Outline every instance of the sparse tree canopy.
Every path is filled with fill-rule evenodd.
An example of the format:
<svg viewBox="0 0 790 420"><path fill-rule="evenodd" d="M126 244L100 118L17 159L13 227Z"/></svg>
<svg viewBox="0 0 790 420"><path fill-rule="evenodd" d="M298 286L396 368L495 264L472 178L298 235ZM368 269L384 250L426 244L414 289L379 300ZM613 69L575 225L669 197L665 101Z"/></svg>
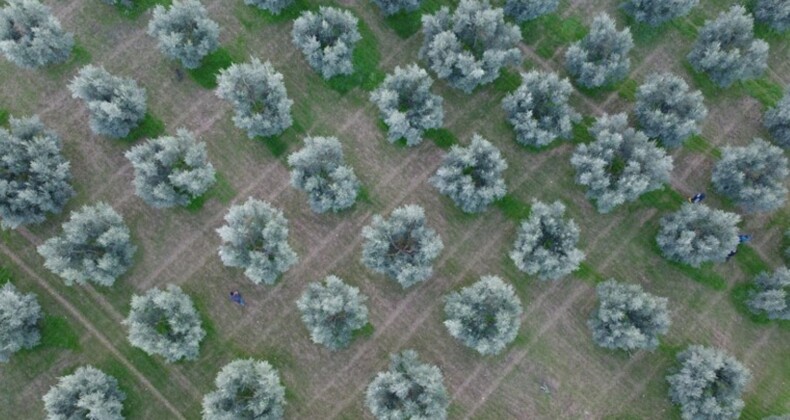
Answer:
<svg viewBox="0 0 790 420"><path fill-rule="evenodd" d="M288 156L288 163L291 167L291 183L294 187L307 193L311 209L317 213L323 213L329 211L337 212L348 208L354 204L361 185L352 168L345 164L341 144L335 137L306 137L303 149Z"/></svg>
<svg viewBox="0 0 790 420"><path fill-rule="evenodd" d="M653 26L658 26L673 19L687 15L692 9L698 5L699 0L627 0L623 3L622 8L637 21Z"/></svg>
<svg viewBox="0 0 790 420"><path fill-rule="evenodd" d="M522 306L511 285L505 283L497 276L483 276L478 282L457 292L453 292L445 297L445 311L446 319L444 323L450 334L462 343L484 355L498 354L510 343L516 338L521 322Z"/></svg>
<svg viewBox="0 0 790 420"><path fill-rule="evenodd" d="M319 12L305 11L295 20L292 33L292 40L295 46L302 51L310 66L325 79L329 79L337 75L345 75L352 74L354 70L352 59L353 52L356 44L361 38L358 28L358 19L349 11L331 7L320 6Z"/></svg>
<svg viewBox="0 0 790 420"><path fill-rule="evenodd" d="M580 230L575 222L564 218L565 207L561 202L557 201L549 205L535 201L532 206L529 217L521 223L515 243L510 255L518 269L531 275L535 275L541 280L557 280L576 270L585 257L584 253L577 248Z"/></svg>
<svg viewBox="0 0 790 420"><path fill-rule="evenodd" d="M10 356L19 350L32 348L39 344L40 338L40 333L38 324L42 317L41 308L38 303L36 297L33 293L26 294L20 293L12 283L6 282L0 290L0 363L8 362Z"/></svg>
<svg viewBox="0 0 790 420"><path fill-rule="evenodd" d="M362 262L373 271L383 274L395 280L405 288L409 287L430 277L433 270L433 262L444 247L442 240L434 230L426 226L425 216L422 207L415 205L406 205L394 210L389 219L385 220L381 215L375 215L370 225L363 228L362 235L364 239Z"/></svg>
<svg viewBox="0 0 790 420"><path fill-rule="evenodd" d="M125 394L120 390L116 379L91 366L84 366L77 369L73 374L61 377L43 397L44 407L47 414L47 420L67 420L82 419L123 420L123 402L126 398Z"/></svg>
<svg viewBox="0 0 790 420"><path fill-rule="evenodd" d="M637 89L636 98L635 115L644 134L651 138L658 138L664 147L670 148L680 146L688 137L700 133L700 125L707 115L707 109L704 104L702 93L698 90L690 92L687 83L681 78L671 73L656 73L647 77L646 81Z"/></svg>
<svg viewBox="0 0 790 420"><path fill-rule="evenodd" d="M703 204L693 204L685 203L679 211L665 216L661 219L659 232L656 240L664 256L671 260L697 267L706 262L724 262L728 254L736 248L739 242L737 225L741 219L738 214L712 209Z"/></svg>
<svg viewBox="0 0 790 420"><path fill-rule="evenodd" d="M502 102L509 123L514 127L517 142L526 146L542 147L548 145L556 139L569 139L572 135L572 124L579 121L581 117L568 103L573 88L567 79L560 79L556 73L546 73L538 71L531 71L521 75L522 81L519 88L505 97Z"/></svg>
<svg viewBox="0 0 790 420"><path fill-rule="evenodd" d="M292 4L293 4L293 0L244 0L245 4L255 6L263 10L265 10L275 15L279 15L281 12Z"/></svg>
<svg viewBox="0 0 790 420"><path fill-rule="evenodd" d="M353 332L365 326L368 321L368 310L365 304L366 297L360 293L358 288L345 284L340 278L332 275L326 277L323 284L318 282L310 283L305 291L297 302L304 323L310 332L312 341L325 346L332 350L337 350L347 347L351 340Z"/></svg>
<svg viewBox="0 0 790 420"><path fill-rule="evenodd" d="M134 80L111 75L102 67L89 65L82 68L69 86L73 97L85 101L90 115L90 126L94 133L114 138L123 138L143 120L147 109L145 89L139 88Z"/></svg>
<svg viewBox="0 0 790 420"><path fill-rule="evenodd" d="M49 8L36 0L8 0L6 5L0 11L0 52L10 61L19 67L31 69L66 61L69 57L74 44L73 34L62 31L60 23L52 14Z"/></svg>
<svg viewBox="0 0 790 420"><path fill-rule="evenodd" d="M658 297L643 291L641 285L620 283L612 280L599 284L596 288L599 304L588 323L593 335L593 340L601 347L631 351L642 349L653 350L659 346L659 335L664 335L668 330L671 322L666 298Z"/></svg>
<svg viewBox="0 0 790 420"><path fill-rule="evenodd" d="M173 59L180 60L183 66L189 69L194 69L199 67L203 58L219 47L219 27L216 22L209 19L207 11L198 0L175 0L168 9L158 4L153 10L153 14L148 26L148 34L156 38L160 49L165 55Z"/></svg>
<svg viewBox="0 0 790 420"><path fill-rule="evenodd" d="M520 23L526 21L535 19L539 17L556 11L559 5L559 0L507 0L504 7L504 13Z"/></svg>
<svg viewBox="0 0 790 420"><path fill-rule="evenodd" d="M432 184L443 194L448 195L465 213L476 213L484 211L490 204L504 196L507 191L502 174L508 165L495 146L477 134L474 134L470 145L466 147L454 146L445 157L435 176L431 180Z"/></svg>
<svg viewBox="0 0 790 420"><path fill-rule="evenodd" d="M384 82L370 94L371 101L377 105L380 111L382 119L388 128L388 139L391 143L405 137L407 146L416 146L422 142L424 130L438 128L442 126L444 114L442 97L431 93L430 89L433 81L426 71L415 64L402 68L397 66L393 73L386 76Z"/></svg>
<svg viewBox="0 0 790 420"><path fill-rule="evenodd" d="M69 287L72 283L85 284L89 281L102 286L111 286L115 280L130 268L136 248L131 241L130 232L122 218L110 205L100 202L93 205L83 206L80 210L72 212L69 220L62 225L63 230L62 234L51 238L38 247L38 252L45 258L44 266L62 278Z"/></svg>
<svg viewBox="0 0 790 420"><path fill-rule="evenodd" d="M230 102L234 108L235 112L233 120L237 128L247 131L248 138L253 138L257 136L269 137L278 135L292 125L291 108L293 102L288 96L283 80L283 76L274 69L268 61L262 64L257 58L251 58L250 63L234 64L226 69L222 70L217 78L218 86L216 92L217 96Z"/></svg>
<svg viewBox="0 0 790 420"><path fill-rule="evenodd" d="M243 268L245 275L255 284L274 284L279 276L297 262L297 256L288 243L288 223L281 211L273 207L269 203L257 200L250 197L244 204L232 206L225 217L226 224L217 230L223 242L219 249L219 255L222 261L226 266Z"/></svg>
<svg viewBox="0 0 790 420"><path fill-rule="evenodd" d="M205 395L203 399L203 420L212 420L249 419L264 420L280 420L283 416L285 401L285 389L280 380L279 372L266 361L260 361L252 359L238 359L226 364L217 375L215 380L216 390Z"/></svg>
<svg viewBox="0 0 790 420"><path fill-rule="evenodd" d="M59 214L68 200L73 196L74 192L70 184L71 179L70 164L61 153L61 143L57 133L46 129L37 116L25 118L10 118L10 131L0 126L0 227L13 229L26 224L36 224L44 221L48 213Z"/></svg>
<svg viewBox="0 0 790 420"><path fill-rule="evenodd" d="M734 201L748 212L770 212L780 208L785 204L787 193L786 183L789 172L788 165L788 160L781 149L757 137L750 145L743 147L724 147L721 159L716 164L713 170L712 181L717 191Z"/></svg>
<svg viewBox="0 0 790 420"><path fill-rule="evenodd" d="M423 0L372 0L382 11L387 16L393 15L402 12L411 12L417 10Z"/></svg>
<svg viewBox="0 0 790 420"><path fill-rule="evenodd" d="M764 313L771 319L790 320L790 270L786 267L780 267L771 274L764 272L760 273L754 280L756 289L751 295L747 303L750 309L756 313Z"/></svg>
<svg viewBox="0 0 790 420"><path fill-rule="evenodd" d="M628 55L633 46L633 42L629 27L619 32L613 20L605 13L601 13L594 18L590 31L582 40L576 42L569 47L565 56L567 70L579 85L589 88L594 88L615 83L625 78L630 70L630 59Z"/></svg>
<svg viewBox="0 0 790 420"><path fill-rule="evenodd" d="M790 28L790 1L786 0L758 0L755 9L755 16L757 20L767 24L776 31L783 32Z"/></svg>
<svg viewBox="0 0 790 420"><path fill-rule="evenodd" d="M436 366L420 362L417 353L413 350L406 350L397 354L391 354L389 370L385 372L379 372L373 381L369 384L366 394L366 403L375 418L381 420L395 420L422 419L443 420L447 418L447 408L449 401L441 370Z"/></svg>
<svg viewBox="0 0 790 420"><path fill-rule="evenodd" d="M721 350L697 345L692 345L676 357L681 365L677 372L666 377L670 387L669 395L672 402L681 406L681 412L683 420L714 420L737 419L745 404L740 398L743 390L751 378L751 372L738 361Z"/></svg>
<svg viewBox="0 0 790 420"><path fill-rule="evenodd" d="M179 129L176 136L164 136L150 140L127 151L125 155L132 163L135 174L134 183L137 195L153 207L162 208L187 205L191 200L204 194L215 181L215 170L208 160L205 143L196 141L193 135L185 129Z"/></svg>
<svg viewBox="0 0 790 420"><path fill-rule="evenodd" d="M519 27L505 22L503 9L493 8L487 0L461 0L452 15L447 7L442 7L435 15L422 15L424 42L420 51L420 57L428 62L430 69L452 86L469 94L478 86L493 82L499 75L500 69L505 66L518 64L522 58L518 46L521 36Z"/></svg>
<svg viewBox="0 0 790 420"><path fill-rule="evenodd" d="M576 183L587 187L587 197L595 201L599 213L607 213L621 204L635 200L644 193L662 188L663 184L669 181L673 165L672 157L667 155L665 151L652 142L641 132L628 127L627 116L623 113L610 116L606 114L597 120L594 126L589 129L595 138L594 143L578 145L572 156L571 163L576 171Z"/></svg>
<svg viewBox="0 0 790 420"><path fill-rule="evenodd" d="M790 90L788 90L774 108L769 109L764 113L763 120L763 124L770 133L775 144L785 149L790 148Z"/></svg>
<svg viewBox="0 0 790 420"><path fill-rule="evenodd" d="M193 305L191 298L187 295L177 286L171 284L164 290L156 288L150 289L143 295L132 295L130 314L123 322L129 329L128 339L132 345L141 349L150 355L160 355L168 362L174 362L182 359L193 360L197 358L199 350L199 343L205 336L205 332L202 327L200 317Z"/></svg>
<svg viewBox="0 0 790 420"><path fill-rule="evenodd" d="M716 20L707 21L700 31L692 50L687 57L695 71L707 73L713 82L722 87L728 87L735 82L759 77L766 70L769 47L767 43L759 39L754 39L752 15L748 14L743 6L735 5L728 10L720 13Z"/></svg>

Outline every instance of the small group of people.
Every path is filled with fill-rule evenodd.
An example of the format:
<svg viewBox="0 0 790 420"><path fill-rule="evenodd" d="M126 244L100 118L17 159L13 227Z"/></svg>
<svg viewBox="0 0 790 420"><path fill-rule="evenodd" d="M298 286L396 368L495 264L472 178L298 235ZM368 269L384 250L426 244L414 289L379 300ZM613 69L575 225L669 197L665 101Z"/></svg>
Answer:
<svg viewBox="0 0 790 420"><path fill-rule="evenodd" d="M706 196L704 192L700 192L690 197L688 197L688 201L693 204L697 204L704 200ZM745 243L751 240L751 234L738 234L739 243ZM727 255L726 260L727 261L734 256L737 252L737 247L733 250Z"/></svg>

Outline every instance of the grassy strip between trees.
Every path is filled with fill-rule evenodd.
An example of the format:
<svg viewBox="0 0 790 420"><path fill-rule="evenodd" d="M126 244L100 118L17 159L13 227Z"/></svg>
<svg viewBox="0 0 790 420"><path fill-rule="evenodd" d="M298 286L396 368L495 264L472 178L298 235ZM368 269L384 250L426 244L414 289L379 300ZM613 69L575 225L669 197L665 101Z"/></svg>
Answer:
<svg viewBox="0 0 790 420"><path fill-rule="evenodd" d="M494 203L495 206L501 210L506 217L515 221L518 222L529 217L531 210L531 206L517 198L507 193L504 197Z"/></svg>
<svg viewBox="0 0 790 420"><path fill-rule="evenodd" d="M228 204L237 193L229 182L222 174L217 172L216 175L216 181L207 192L200 196L192 199L185 208L189 211L194 212L199 211L208 199L215 199L224 204Z"/></svg>
<svg viewBox="0 0 790 420"><path fill-rule="evenodd" d="M704 138L699 135L694 135L684 142L683 147L684 147L691 151L708 154L716 158L721 158L721 151L715 146L711 144L708 140Z"/></svg>
<svg viewBox="0 0 790 420"><path fill-rule="evenodd" d="M195 69L187 69L187 72L193 80L201 86L207 89L213 89L217 87L217 77L220 71L229 67L235 62L227 49L221 47L203 58L201 62L201 66Z"/></svg>
<svg viewBox="0 0 790 420"><path fill-rule="evenodd" d="M378 49L378 43L373 33L361 18L358 24L359 31L362 38L356 45L353 52L353 64L354 72L350 75L339 75L331 78L325 81L329 87L338 92L344 94L358 87L366 91L371 91L377 87L385 78L384 72L379 69L380 53Z"/></svg>
<svg viewBox="0 0 790 420"><path fill-rule="evenodd" d="M10 112L4 109L0 109L0 127L8 127L10 116Z"/></svg>
<svg viewBox="0 0 790 420"><path fill-rule="evenodd" d="M424 132L424 137L433 141L436 146L440 148L445 150L449 149L453 146L458 144L458 140L456 136L446 128L440 128L436 129L429 129Z"/></svg>
<svg viewBox="0 0 790 420"><path fill-rule="evenodd" d="M520 85L522 80L521 75L517 72L512 71L505 68L501 68L499 77L492 83L494 91L499 93L506 94L516 90Z"/></svg>
<svg viewBox="0 0 790 420"><path fill-rule="evenodd" d="M116 4L115 7L117 8L121 15L129 19L135 20L143 14L149 9L157 5L162 5L166 7L170 6L172 4L172 0L128 0L131 6L127 7L122 4Z"/></svg>
<svg viewBox="0 0 790 420"><path fill-rule="evenodd" d="M77 41L75 41L75 44L68 59L64 62L55 65L49 66L43 70L50 76L54 78L61 78L68 72L77 67L81 67L91 62L92 56L88 50Z"/></svg>
<svg viewBox="0 0 790 420"><path fill-rule="evenodd" d="M418 9L412 12L402 12L389 16L383 18L384 22L393 29L398 36L404 39L409 38L422 29L422 23L421 19L423 14L432 14L439 10L442 6L454 7L455 2L447 0L424 0Z"/></svg>
<svg viewBox="0 0 790 420"><path fill-rule="evenodd" d="M556 50L565 45L580 40L588 33L588 29L584 24L582 19L576 16L571 16L567 18L562 18L558 13L552 13L521 24L522 39L527 45L532 45L536 53L543 58L548 59L554 56Z"/></svg>
<svg viewBox="0 0 790 420"><path fill-rule="evenodd" d="M133 142L143 138L155 138L165 133L165 126L163 121L154 116L150 113L146 112L145 116L138 126L131 130L128 135L121 140L125 142Z"/></svg>

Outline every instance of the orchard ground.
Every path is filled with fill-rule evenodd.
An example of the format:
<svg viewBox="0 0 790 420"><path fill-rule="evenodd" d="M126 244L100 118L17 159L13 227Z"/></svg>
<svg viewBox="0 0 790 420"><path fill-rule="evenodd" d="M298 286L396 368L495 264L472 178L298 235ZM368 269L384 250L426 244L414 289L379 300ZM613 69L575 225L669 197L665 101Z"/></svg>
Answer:
<svg viewBox="0 0 790 420"><path fill-rule="evenodd" d="M750 368L755 376L744 395L746 420L790 411L790 329L787 324L767 323L746 313L738 299L757 271L782 265L780 242L790 219L789 206L769 215L746 215L741 227L755 238L726 264L695 270L668 263L658 253L654 240L660 216L679 207L685 196L708 190L707 205L733 210L733 206L712 192L709 173L723 146L748 144L754 136L769 137L760 125L761 113L790 81L790 40L757 27L770 43L770 69L760 81L718 90L705 76L691 74L685 58L701 24L736 1L702 0L689 16L656 29L635 25L630 79L608 89L574 92L572 103L585 117L632 110L634 90L651 71L672 70L703 91L710 112L701 135L672 152L675 160L671 191L657 192L605 215L598 214L573 180L570 142L535 151L518 145L501 109L501 98L518 84L517 71L537 69L563 72L563 52L599 11L607 10L623 26L631 21L617 9L618 0L563 0L558 14L524 26L524 65L469 96L436 82L433 91L445 97L445 127L464 145L478 132L501 149L510 167L505 173L508 198L480 215L465 215L428 183L445 151L429 140L414 149L388 144L366 89L326 84L290 42L291 20L270 18L239 1L203 0L210 15L221 27L220 41L231 59L242 62L251 56L270 61L284 75L296 123L278 139L252 140L232 125L232 108L186 74L176 74L177 63L164 57L146 31L149 13L130 18L103 3L84 0L46 1L67 30L75 33L79 53L67 63L33 72L0 60L0 109L18 117L36 113L63 137L65 154L71 161L77 195L62 214L41 225L1 233L0 260L4 274L23 291L36 291L46 315L43 344L0 366L0 418L9 419L42 418L42 396L58 377L90 363L117 377L127 396L124 413L130 418L198 418L202 396L211 390L216 372L239 356L265 359L279 369L287 390L286 418L371 418L364 404L364 390L377 372L386 369L389 353L408 348L418 349L422 360L441 366L451 398L450 418L679 418L679 411L668 401L665 377L676 353L690 343L723 347ZM113 74L131 77L147 89L150 123L143 136L157 133L160 120L169 135L184 126L204 141L220 179L203 202L188 209L154 210L133 194L131 164L122 156L135 142L107 140L90 132L86 108L67 89L68 81L86 63L103 64ZM135 265L110 288L68 286L44 269L35 246L58 232L69 211L102 199L125 217L138 248ZM301 259L275 286L255 286L238 270L224 267L217 256L218 229L229 206L253 196L284 210L291 230L290 243ZM361 265L361 231L373 216L412 202L424 206L429 225L438 231L446 244L430 280L407 290ZM197 361L167 364L130 346L120 322L127 315L131 294L175 282L194 299L208 332ZM485 358L454 340L444 329L442 295L477 281L482 274L498 275L515 286L525 308L520 335L501 355ZM585 323L596 303L594 283L609 278L642 284L647 292L668 297L674 323L658 351L627 354L597 348ZM559 282L540 282L519 272L507 255L515 239L518 220L531 200L563 201L581 228L580 248L589 255L581 270ZM301 147L304 135L337 136L365 189L364 199L347 212L319 215L310 211L305 195L290 186L285 156ZM372 329L356 338L348 349L334 353L311 342L294 304L308 283L330 274L338 275L368 296ZM368 0L335 2L350 9L367 25L365 52L356 59L384 73L417 60L422 34L400 37ZM365 88L375 85L382 74L373 72L353 81ZM229 290L241 290L248 304L242 308L228 300ZM425 0L424 10L436 10L441 0ZM586 130L579 125L575 141L584 141Z"/></svg>

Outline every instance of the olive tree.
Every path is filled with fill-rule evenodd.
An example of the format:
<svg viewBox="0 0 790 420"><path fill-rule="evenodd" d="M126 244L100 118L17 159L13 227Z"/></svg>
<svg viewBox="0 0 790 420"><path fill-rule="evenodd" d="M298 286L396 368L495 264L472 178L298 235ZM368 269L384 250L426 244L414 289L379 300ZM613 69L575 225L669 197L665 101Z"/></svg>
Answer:
<svg viewBox="0 0 790 420"><path fill-rule="evenodd" d="M217 96L231 103L235 112L233 121L237 128L247 131L248 138L253 138L257 136L268 137L279 135L293 124L291 113L292 100L288 97L282 74L276 71L269 62L262 63L256 58L251 58L250 63L234 64L220 72L217 78L218 86L216 90Z"/></svg>
<svg viewBox="0 0 790 420"><path fill-rule="evenodd" d="M349 208L355 203L360 187L360 183L351 167L345 164L341 143L334 137L306 137L304 148L288 156L288 163L291 167L291 183L294 187L307 193L310 206L315 213L323 213L329 211L337 212Z"/></svg>
<svg viewBox="0 0 790 420"><path fill-rule="evenodd" d="M511 285L504 282L497 276L482 276L479 281L456 292L452 292L445 297L445 305L444 309L446 318L444 324L451 335L465 345L484 355L491 355L500 353L504 348L516 338L521 322L522 306Z"/></svg>
<svg viewBox="0 0 790 420"><path fill-rule="evenodd" d="M729 198L748 212L768 212L776 210L784 206L787 194L786 182L789 173L788 160L781 149L757 137L750 145L743 147L724 147L722 153L722 157L715 165L712 175L712 181L717 191Z"/></svg>
<svg viewBox="0 0 790 420"><path fill-rule="evenodd" d="M664 23L679 17L686 16L692 9L698 5L699 0L627 0L622 5L623 9L638 22L645 23L652 26L658 26Z"/></svg>
<svg viewBox="0 0 790 420"><path fill-rule="evenodd" d="M685 203L680 210L665 216L661 219L659 232L656 238L657 243L662 253L667 259L696 267L707 262L724 262L730 252L736 249L739 242L737 225L741 220L740 215L710 208L703 204L693 204Z"/></svg>
<svg viewBox="0 0 790 420"><path fill-rule="evenodd" d="M338 277L331 275L326 277L323 283L316 282L310 283L305 291L297 302L297 306L301 313L302 320L310 332L311 339L315 343L323 345L332 350L337 350L347 347L351 340L353 332L365 326L368 322L368 310L365 304L367 298L361 294L358 288L346 284Z"/></svg>
<svg viewBox="0 0 790 420"><path fill-rule="evenodd" d="M751 372L737 360L720 349L693 345L677 355L677 359L680 364L680 368L666 378L669 383L669 395L672 402L680 405L682 419L687 420L698 420L708 419L713 420L738 419L745 403L741 400L741 394L751 378Z"/></svg>
<svg viewBox="0 0 790 420"><path fill-rule="evenodd" d="M308 11L303 12L294 22L292 33L293 44L302 51L309 65L325 79L329 79L337 75L348 75L354 73L353 62L353 52L356 44L361 38L358 28L358 19L349 11L331 7L321 6L318 12Z"/></svg>
<svg viewBox="0 0 790 420"><path fill-rule="evenodd" d="M112 75L102 67L89 65L82 68L69 85L73 97L85 101L90 115L89 122L93 132L100 135L105 135L112 138L122 138L128 135L131 130L138 126L145 116L146 110L146 93L145 89L138 87L134 80Z"/></svg>
<svg viewBox="0 0 790 420"><path fill-rule="evenodd" d="M143 295L133 295L131 301L131 308L128 316L122 323L128 327L128 339L133 346L141 349L150 355L160 355L168 362L172 363L182 359L193 360L198 357L200 341L205 337L205 332L201 325L201 319L192 302L191 298L182 291L180 287L171 284L165 289L154 288L150 289Z"/></svg>
<svg viewBox="0 0 790 420"><path fill-rule="evenodd" d="M662 188L664 183L669 182L671 172L673 168L673 159L661 148L649 140L645 134L628 126L626 113L611 116L604 114L589 130L596 140L589 144L579 144L571 158L571 163L576 171L576 183L587 188L587 197L595 202L597 208L600 213L607 213L621 204L635 200L644 193Z"/></svg>
<svg viewBox="0 0 790 420"><path fill-rule="evenodd" d="M205 395L202 404L203 420L255 419L260 420L278 420L283 418L285 401L285 387L281 384L279 372L266 361L250 359L237 359L224 366L216 376L215 381L216 390Z"/></svg>
<svg viewBox="0 0 790 420"><path fill-rule="evenodd" d="M449 397L443 382L443 376L441 371L437 366L421 362L416 351L412 350L405 350L399 353L390 355L389 371L379 372L369 385L366 392L366 403L375 418L383 420L429 419L436 420L443 420L447 418L447 408L449 404Z"/></svg>
<svg viewBox="0 0 790 420"><path fill-rule="evenodd" d="M753 27L753 19L743 6L735 5L726 11L721 12L715 20L708 20L699 32L698 37L691 51L687 57L695 71L706 73L714 83L721 87L726 88L738 81L757 78L766 70L769 46L765 41L754 38Z"/></svg>
<svg viewBox="0 0 790 420"><path fill-rule="evenodd" d="M0 11L0 52L10 61L21 68L32 69L52 64L62 63L68 59L74 44L74 39L72 34L62 30L60 23L52 14L49 8L36 0L8 0L5 5Z"/></svg>
<svg viewBox="0 0 790 420"><path fill-rule="evenodd" d="M447 7L443 7L433 15L422 15L424 41L419 53L421 58L427 62L431 70L453 87L469 94L478 86L493 82L498 76L503 66L520 64L521 54L518 45L522 37L518 26L505 22L502 8L493 8L487 0L461 0L452 15Z"/></svg>
<svg viewBox="0 0 790 420"><path fill-rule="evenodd" d="M80 367L73 373L59 378L57 384L53 385L43 397L44 407L47 414L47 420L95 419L107 420L120 420L124 418L122 413L123 405L126 395L119 388L117 380L112 376L106 374L100 370L89 365Z"/></svg>
<svg viewBox="0 0 790 420"><path fill-rule="evenodd" d="M260 9L267 11L275 15L279 15L281 12L292 4L293 4L293 0L244 0L245 4L257 7Z"/></svg>
<svg viewBox="0 0 790 420"><path fill-rule="evenodd" d="M763 116L763 124L770 133L775 144L785 149L790 148L790 89L784 95L775 107L766 110Z"/></svg>
<svg viewBox="0 0 790 420"><path fill-rule="evenodd" d="M790 270L786 267L780 267L772 273L762 272L754 279L755 289L750 295L747 304L751 311L758 313L764 313L771 319L790 320Z"/></svg>
<svg viewBox="0 0 790 420"><path fill-rule="evenodd" d="M393 211L389 219L385 219L379 215L375 215L370 225L363 227L362 234L365 241L363 245L362 263L373 271L383 274L397 281L404 289L429 278L432 274L434 261L445 246L436 231L426 226L426 222L423 208L417 205L407 205L398 208Z"/></svg>
<svg viewBox="0 0 790 420"><path fill-rule="evenodd" d="M601 13L594 18L589 32L583 39L572 44L565 53L565 63L566 69L579 85L588 88L594 88L615 83L625 78L630 70L630 59L628 55L634 45L629 27L618 31L613 20L605 13Z"/></svg>
<svg viewBox="0 0 790 420"><path fill-rule="evenodd" d="M245 275L255 284L274 284L278 277L296 263L298 258L288 243L288 222L281 211L273 207L268 203L250 197L244 204L231 206L225 217L226 224L216 230L223 241L219 248L219 255L222 261L226 266L243 268Z"/></svg>
<svg viewBox="0 0 790 420"><path fill-rule="evenodd" d="M547 73L534 70L521 75L522 80L519 88L505 97L502 102L508 121L513 127L516 133L516 142L526 146L540 147L545 146L557 139L569 140L572 135L572 124L579 121L581 117L568 103L573 88L567 79L560 79L556 73Z"/></svg>
<svg viewBox="0 0 790 420"><path fill-rule="evenodd" d="M702 93L698 90L690 91L687 83L682 78L671 73L655 73L647 77L642 85L637 89L636 102L634 113L642 131L650 138L659 139L664 147L670 148L679 146L691 136L700 133L700 125L707 115L707 109L704 104Z"/></svg>
<svg viewBox="0 0 790 420"><path fill-rule="evenodd" d="M658 297L644 291L641 285L620 283L611 279L596 286L596 290L599 304L593 313L588 325L592 331L593 339L599 346L610 349L621 349L629 352L642 349L655 350L659 344L659 336L667 333L671 322L667 306L668 298Z"/></svg>
<svg viewBox="0 0 790 420"><path fill-rule="evenodd" d="M148 34L156 39L161 52L172 59L179 60L183 66L189 69L194 69L199 67L203 58L219 47L219 25L209 18L207 11L198 0L174 0L169 9L158 4L153 10L153 14L148 26Z"/></svg>
<svg viewBox="0 0 790 420"><path fill-rule="evenodd" d="M556 11L559 5L559 0L507 0L504 6L504 13L508 16L512 17L515 21L519 23L535 19L542 16Z"/></svg>
<svg viewBox="0 0 790 420"><path fill-rule="evenodd" d="M585 258L585 254L577 248L580 231L573 219L564 219L565 207L561 202L557 201L549 205L536 201L532 205L529 217L521 223L518 231L517 238L509 255L519 270L536 276L541 280L557 280L576 270Z"/></svg>
<svg viewBox="0 0 790 420"><path fill-rule="evenodd" d="M384 15L389 16L399 13L411 12L417 10L423 0L372 0L382 11Z"/></svg>
<svg viewBox="0 0 790 420"><path fill-rule="evenodd" d="M125 153L126 158L131 162L135 173L134 184L137 195L154 208L163 208L188 205L191 200L204 194L215 183L215 170L208 160L205 143L196 141L194 135L185 129L179 129L176 136L164 136L149 140L145 143L134 147Z"/></svg>
<svg viewBox="0 0 790 420"><path fill-rule="evenodd" d="M392 143L404 138L408 146L415 146L421 143L423 139L423 134L426 130L438 128L442 126L444 116L443 107L443 100L441 96L433 94L430 90L433 80L426 71L415 64L403 68L396 67L393 73L386 76L384 82L370 94L370 99L379 108L381 117L388 129L387 138Z"/></svg>
<svg viewBox="0 0 790 420"><path fill-rule="evenodd" d="M100 202L93 205L85 205L80 209L71 213L69 220L62 224L63 231L61 235L50 238L37 248L38 252L44 259L44 267L61 277L67 286L75 283L83 285L89 281L102 286L111 286L115 280L130 268L136 248L131 241L130 231L119 214L108 204Z"/></svg>
<svg viewBox="0 0 790 420"><path fill-rule="evenodd" d="M502 198L507 191L502 172L507 168L507 164L500 152L495 146L477 134L474 134L470 145L465 147L455 146L447 153L431 182L441 193L447 195L466 213L476 213L484 211L491 203Z"/></svg>
<svg viewBox="0 0 790 420"><path fill-rule="evenodd" d="M12 354L23 349L30 349L39 344L41 337L39 323L43 316L35 294L31 293L26 294L20 293L12 283L6 282L0 289L0 363L7 363Z"/></svg>
<svg viewBox="0 0 790 420"><path fill-rule="evenodd" d="M61 140L55 132L46 129L37 116L23 118L10 118L10 130L0 127L0 227L14 229L22 225L42 223L48 214L59 214L69 199L75 194L70 184L71 179L70 164L61 153Z"/></svg>
<svg viewBox="0 0 790 420"><path fill-rule="evenodd" d="M775 31L784 32L790 28L790 1L786 0L757 0L756 7L754 13L757 20L766 23Z"/></svg>

